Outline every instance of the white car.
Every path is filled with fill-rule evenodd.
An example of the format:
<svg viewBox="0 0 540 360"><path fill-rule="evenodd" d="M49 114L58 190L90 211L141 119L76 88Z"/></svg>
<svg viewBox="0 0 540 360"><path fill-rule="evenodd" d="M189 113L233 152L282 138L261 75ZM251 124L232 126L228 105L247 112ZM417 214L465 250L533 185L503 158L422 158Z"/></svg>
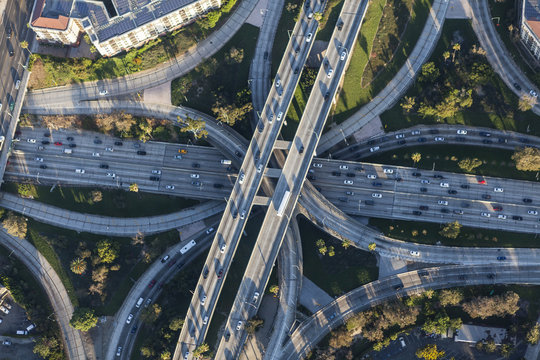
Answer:
<svg viewBox="0 0 540 360"><path fill-rule="evenodd" d="M37 157L36 156L35 161L42 162L43 162L43 158Z"/></svg>
<svg viewBox="0 0 540 360"><path fill-rule="evenodd" d="M405 134L398 134L394 136L396 137L394 138L398 139L401 139L405 137Z"/></svg>
<svg viewBox="0 0 540 360"><path fill-rule="evenodd" d="M206 315L203 319L203 324L206 325L208 323L209 317L207 316Z"/></svg>
<svg viewBox="0 0 540 360"><path fill-rule="evenodd" d="M275 84L276 88L279 88L281 85L281 80L279 79L277 79Z"/></svg>
<svg viewBox="0 0 540 360"><path fill-rule="evenodd" d="M421 183L424 184L430 184L430 181L425 179L421 179Z"/></svg>
<svg viewBox="0 0 540 360"><path fill-rule="evenodd" d="M96 152L93 152L92 155L94 157L100 157L100 154Z"/></svg>
<svg viewBox="0 0 540 360"><path fill-rule="evenodd" d="M502 193L504 191L503 188L497 187L495 187L494 190L494 192Z"/></svg>
<svg viewBox="0 0 540 360"><path fill-rule="evenodd" d="M224 243L223 243L220 248L220 252L223 253L224 253L226 248L226 244Z"/></svg>
<svg viewBox="0 0 540 360"><path fill-rule="evenodd" d="M242 323L243 325L242 321L238 321L237 323L236 330L239 331L242 327Z"/></svg>
<svg viewBox="0 0 540 360"><path fill-rule="evenodd" d="M245 177L245 173L243 172L241 172L238 179L239 184L243 184Z"/></svg>
<svg viewBox="0 0 540 360"><path fill-rule="evenodd" d="M490 213L483 212L482 211L481 216L485 217L489 217L487 218L491 217L491 214Z"/></svg>
<svg viewBox="0 0 540 360"><path fill-rule="evenodd" d="M378 193L372 193L372 197L375 198L382 198L382 194Z"/></svg>
<svg viewBox="0 0 540 360"><path fill-rule="evenodd" d="M189 351L186 351L184 354L184 360L188 360L189 355Z"/></svg>
<svg viewBox="0 0 540 360"><path fill-rule="evenodd" d="M449 183L443 182L441 182L440 185L442 187L447 188L449 187Z"/></svg>
<svg viewBox="0 0 540 360"><path fill-rule="evenodd" d="M17 80L15 86L16 89L18 90L20 86L21 81L19 80Z"/></svg>
<svg viewBox="0 0 540 360"><path fill-rule="evenodd" d="M206 294L205 296L204 294L201 300L201 305L204 305L207 298Z"/></svg>
<svg viewBox="0 0 540 360"><path fill-rule="evenodd" d="M534 210L528 210L528 214L531 215L538 215L538 211Z"/></svg>
<svg viewBox="0 0 540 360"><path fill-rule="evenodd" d="M420 252L419 251L411 250L409 252L411 256L418 256L416 257L420 256Z"/></svg>
<svg viewBox="0 0 540 360"><path fill-rule="evenodd" d="M308 33L306 37L306 42L310 42L312 38L313 34L312 33Z"/></svg>
<svg viewBox="0 0 540 360"><path fill-rule="evenodd" d="M115 150L111 147L108 147L104 149L109 152L113 152Z"/></svg>
<svg viewBox="0 0 540 360"><path fill-rule="evenodd" d="M133 314L130 313L127 318L126 323L126 324L130 324L133 318Z"/></svg>
<svg viewBox="0 0 540 360"><path fill-rule="evenodd" d="M256 303L258 299L260 294L258 293L260 292L254 292L253 298L253 302Z"/></svg>
<svg viewBox="0 0 540 360"><path fill-rule="evenodd" d="M327 77L330 78L331 78L331 77L333 73L333 69L331 68L329 68L327 73Z"/></svg>
<svg viewBox="0 0 540 360"><path fill-rule="evenodd" d="M200 175L198 174L191 174L190 177L196 179L200 178Z"/></svg>
<svg viewBox="0 0 540 360"><path fill-rule="evenodd" d="M243 219L241 220L245 219L246 214L246 210L242 210L241 214L240 215L240 219Z"/></svg>
<svg viewBox="0 0 540 360"><path fill-rule="evenodd" d="M344 184L349 185L353 185L353 181L351 180L344 180Z"/></svg>
<svg viewBox="0 0 540 360"><path fill-rule="evenodd" d="M80 174L84 174L85 173L85 169L75 169L75 172Z"/></svg>
<svg viewBox="0 0 540 360"><path fill-rule="evenodd" d="M166 185L166 189L169 190L174 190L175 188L175 186L173 185Z"/></svg>
<svg viewBox="0 0 540 360"><path fill-rule="evenodd" d="M106 90L102 90L98 93L102 96L104 96L108 94L108 91Z"/></svg>
<svg viewBox="0 0 540 360"><path fill-rule="evenodd" d="M116 356L118 357L120 356L122 351L122 347L118 347L117 349Z"/></svg>
<svg viewBox="0 0 540 360"><path fill-rule="evenodd" d="M162 171L161 173L161 170L152 170L152 174L159 175L161 175Z"/></svg>
<svg viewBox="0 0 540 360"><path fill-rule="evenodd" d="M263 166L262 164L258 164L257 169L257 173L261 173Z"/></svg>
<svg viewBox="0 0 540 360"><path fill-rule="evenodd" d="M338 167L342 170L347 170L350 168L346 165L341 165Z"/></svg>
<svg viewBox="0 0 540 360"><path fill-rule="evenodd" d="M439 205L443 205L447 206L448 205L448 201L443 200L439 200L438 203Z"/></svg>
<svg viewBox="0 0 540 360"><path fill-rule="evenodd" d="M377 175L373 174L368 174L367 177L369 179L377 179Z"/></svg>
<svg viewBox="0 0 540 360"><path fill-rule="evenodd" d="M268 116L268 122L271 123L272 123L273 118L273 114L271 112Z"/></svg>
<svg viewBox="0 0 540 360"><path fill-rule="evenodd" d="M457 134L464 135L468 134L467 133L467 130L461 129L459 130L457 130Z"/></svg>
<svg viewBox="0 0 540 360"><path fill-rule="evenodd" d="M507 219L507 216L503 214L500 214L496 217L499 219Z"/></svg>
<svg viewBox="0 0 540 360"><path fill-rule="evenodd" d="M416 136L414 135L419 135L422 133L418 130L415 130L411 132L411 135Z"/></svg>
<svg viewBox="0 0 540 360"><path fill-rule="evenodd" d="M393 174L394 172L394 170L392 169L384 168L383 170L385 174Z"/></svg>
<svg viewBox="0 0 540 360"><path fill-rule="evenodd" d="M211 226L206 232L207 235L213 232L214 230L213 226L212 228Z"/></svg>
<svg viewBox="0 0 540 360"><path fill-rule="evenodd" d="M27 142L32 143L36 143L36 139L27 139Z"/></svg>
<svg viewBox="0 0 540 360"><path fill-rule="evenodd" d="M115 173L108 172L107 175L109 177L114 177L112 178L116 177Z"/></svg>
<svg viewBox="0 0 540 360"><path fill-rule="evenodd" d="M345 59L347 55L347 52L345 51L344 51L341 53L340 60L344 61L342 60L346 60Z"/></svg>
<svg viewBox="0 0 540 360"><path fill-rule="evenodd" d="M322 168L322 164L318 163L313 163L313 165L312 166L316 168Z"/></svg>
<svg viewBox="0 0 540 360"><path fill-rule="evenodd" d="M435 137L434 140L437 141L444 141L444 137Z"/></svg>
<svg viewBox="0 0 540 360"><path fill-rule="evenodd" d="M277 115L276 120L279 122L282 118L283 114L284 113L280 111Z"/></svg>
<svg viewBox="0 0 540 360"><path fill-rule="evenodd" d="M174 158L177 159L182 159L182 155L175 155Z"/></svg>
<svg viewBox="0 0 540 360"><path fill-rule="evenodd" d="M379 146L375 146L375 147L370 148L370 152L375 152L379 150L380 148Z"/></svg>
<svg viewBox="0 0 540 360"><path fill-rule="evenodd" d="M0 306L0 311L1 311L6 314L9 314L9 310L3 306Z"/></svg>

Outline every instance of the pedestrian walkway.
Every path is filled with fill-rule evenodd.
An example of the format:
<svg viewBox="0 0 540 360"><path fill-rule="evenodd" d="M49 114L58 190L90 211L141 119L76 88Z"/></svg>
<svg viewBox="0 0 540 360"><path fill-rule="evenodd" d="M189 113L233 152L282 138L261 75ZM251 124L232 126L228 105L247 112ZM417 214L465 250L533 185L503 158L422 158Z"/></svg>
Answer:
<svg viewBox="0 0 540 360"><path fill-rule="evenodd" d="M379 279L397 274L408 271L407 266L407 262L401 259L390 257L382 256L378 256L379 268Z"/></svg>
<svg viewBox="0 0 540 360"><path fill-rule="evenodd" d="M539 360L540 358L540 342L534 345L528 345L524 356L525 360ZM540 323L540 316L537 320L537 323Z"/></svg>
<svg viewBox="0 0 540 360"><path fill-rule="evenodd" d="M310 280L307 277L303 276L301 293L299 299L301 305L307 308L310 312L315 313L323 307L333 301L334 299L323 290Z"/></svg>

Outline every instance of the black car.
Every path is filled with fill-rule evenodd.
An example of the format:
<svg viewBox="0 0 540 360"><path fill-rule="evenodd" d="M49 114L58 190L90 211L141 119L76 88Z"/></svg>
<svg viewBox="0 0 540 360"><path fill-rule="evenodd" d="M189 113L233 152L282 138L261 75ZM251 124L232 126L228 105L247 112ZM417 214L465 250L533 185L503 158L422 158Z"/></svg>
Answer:
<svg viewBox="0 0 540 360"><path fill-rule="evenodd" d="M160 179L160 177L158 176L151 176L148 178L152 181L159 181Z"/></svg>
<svg viewBox="0 0 540 360"><path fill-rule="evenodd" d="M103 169L109 169L109 165L107 164L100 164L100 166L99 167Z"/></svg>
<svg viewBox="0 0 540 360"><path fill-rule="evenodd" d="M470 207L470 203L466 202L462 202L461 205L461 207L468 208Z"/></svg>
<svg viewBox="0 0 540 360"><path fill-rule="evenodd" d="M213 186L215 188L219 189L223 188L223 184L218 183L214 183Z"/></svg>
<svg viewBox="0 0 540 360"><path fill-rule="evenodd" d="M523 198L523 202L526 203L532 203L532 200L529 198Z"/></svg>
<svg viewBox="0 0 540 360"><path fill-rule="evenodd" d="M397 143L400 145L402 145L406 144L406 140L399 140Z"/></svg>
<svg viewBox="0 0 540 360"><path fill-rule="evenodd" d="M195 168L200 168L200 164L198 163L192 163L192 167Z"/></svg>
<svg viewBox="0 0 540 360"><path fill-rule="evenodd" d="M43 164L39 166L41 167L39 168L43 169L47 169L47 165Z"/></svg>
<svg viewBox="0 0 540 360"><path fill-rule="evenodd" d="M449 213L449 210L445 208L441 208L440 211L442 213Z"/></svg>
<svg viewBox="0 0 540 360"><path fill-rule="evenodd" d="M223 273L224 271L225 270L221 269L219 270L217 275L218 279L221 279L223 277Z"/></svg>
<svg viewBox="0 0 540 360"><path fill-rule="evenodd" d="M329 97L330 93L331 92L327 91L324 96L324 98L326 101Z"/></svg>
<svg viewBox="0 0 540 360"><path fill-rule="evenodd" d="M94 144L102 144L102 140L96 138L96 139L93 140Z"/></svg>
<svg viewBox="0 0 540 360"><path fill-rule="evenodd" d="M428 208L430 207L423 205L418 208L421 210L426 210L426 211L430 209Z"/></svg>
<svg viewBox="0 0 540 360"><path fill-rule="evenodd" d="M138 326L136 325L134 325L131 330L130 333L131 331L131 335L132 334L136 333Z"/></svg>
<svg viewBox="0 0 540 360"><path fill-rule="evenodd" d="M261 121L259 121L257 127L258 131L261 133L263 132L264 128L264 123Z"/></svg>
<svg viewBox="0 0 540 360"><path fill-rule="evenodd" d="M439 174L435 174L434 173L433 178L439 179L443 179L445 178L441 175Z"/></svg>
<svg viewBox="0 0 540 360"><path fill-rule="evenodd" d="M494 273L491 273L487 275L487 278L492 279L496 276L495 275Z"/></svg>
<svg viewBox="0 0 540 360"><path fill-rule="evenodd" d="M44 145L46 145L50 144L50 141L46 140L42 140L42 142L40 142Z"/></svg>
<svg viewBox="0 0 540 360"><path fill-rule="evenodd" d="M332 174L332 176L336 176L337 177L341 176L341 172L337 171L333 171Z"/></svg>
<svg viewBox="0 0 540 360"><path fill-rule="evenodd" d="M52 135L48 132L46 133L44 133L43 136L45 137L49 137Z"/></svg>
<svg viewBox="0 0 540 360"><path fill-rule="evenodd" d="M302 146L299 148L299 152L300 154L304 152L304 146Z"/></svg>
<svg viewBox="0 0 540 360"><path fill-rule="evenodd" d="M518 140L522 143L529 143L529 140L526 138L519 138Z"/></svg>
<svg viewBox="0 0 540 360"><path fill-rule="evenodd" d="M192 185L195 186L199 187L201 184L199 181L192 181Z"/></svg>
<svg viewBox="0 0 540 360"><path fill-rule="evenodd" d="M492 144L493 142L493 141L488 139L484 139L482 142L485 144Z"/></svg>
<svg viewBox="0 0 540 360"><path fill-rule="evenodd" d="M372 200L366 200L363 202L367 205L374 205L374 201Z"/></svg>
<svg viewBox="0 0 540 360"><path fill-rule="evenodd" d="M421 142L426 142L426 138L422 137L421 137L417 139L417 141L423 143Z"/></svg>
<svg viewBox="0 0 540 360"><path fill-rule="evenodd" d="M356 175L353 173L347 173L346 176L352 178L354 178Z"/></svg>
<svg viewBox="0 0 540 360"><path fill-rule="evenodd" d="M487 200L491 199L491 195L487 194L482 194L481 198Z"/></svg>
<svg viewBox="0 0 540 360"><path fill-rule="evenodd" d="M461 184L460 187L464 189L469 189L470 187L470 185L466 184Z"/></svg>
<svg viewBox="0 0 540 360"><path fill-rule="evenodd" d="M382 185L382 183L380 182L373 182L372 185L376 187L381 187Z"/></svg>
<svg viewBox="0 0 540 360"><path fill-rule="evenodd" d="M14 51L11 49L9 49L9 53L10 57L14 56Z"/></svg>
<svg viewBox="0 0 540 360"><path fill-rule="evenodd" d="M501 143L507 143L508 141L508 139L506 138L498 138L498 142Z"/></svg>
<svg viewBox="0 0 540 360"><path fill-rule="evenodd" d="M414 172L413 171L412 176L416 177L420 177L421 175L422 174L418 172Z"/></svg>
<svg viewBox="0 0 540 360"><path fill-rule="evenodd" d="M339 197L338 200L342 202L348 202L348 199L344 197Z"/></svg>
<svg viewBox="0 0 540 360"><path fill-rule="evenodd" d="M269 55L268 51L265 51L264 54L264 60L267 60Z"/></svg>
<svg viewBox="0 0 540 360"><path fill-rule="evenodd" d="M448 194L457 194L457 191L452 189L450 189L449 191L448 189Z"/></svg>
<svg viewBox="0 0 540 360"><path fill-rule="evenodd" d="M75 148L77 145L75 143L71 143L67 145L71 148Z"/></svg>
<svg viewBox="0 0 540 360"><path fill-rule="evenodd" d="M299 73L299 69L297 66L294 70L294 73L295 75Z"/></svg>
<svg viewBox="0 0 540 360"><path fill-rule="evenodd" d="M242 157L242 155L239 151L235 151L235 155L238 157Z"/></svg>
<svg viewBox="0 0 540 360"><path fill-rule="evenodd" d="M354 168L356 169L354 170L359 171L363 171L364 169L360 166L358 166Z"/></svg>
<svg viewBox="0 0 540 360"><path fill-rule="evenodd" d="M426 191L427 193L427 188L422 187L421 189L420 187L420 191L425 193Z"/></svg>
<svg viewBox="0 0 540 360"><path fill-rule="evenodd" d="M114 144L114 145L119 146L123 146L123 142L119 141L115 141Z"/></svg>
<svg viewBox="0 0 540 360"><path fill-rule="evenodd" d="M138 150L137 153L139 155L146 155L146 151L142 150Z"/></svg>
<svg viewBox="0 0 540 360"><path fill-rule="evenodd" d="M208 277L209 273L209 272L208 268L205 268L203 272L203 278L206 279Z"/></svg>
<svg viewBox="0 0 540 360"><path fill-rule="evenodd" d="M6 30L6 35L7 39L10 39L12 34L12 30L11 26L8 25L7 29Z"/></svg>
<svg viewBox="0 0 540 360"><path fill-rule="evenodd" d="M415 210L412 212L413 214L414 215L420 216L422 213L421 211Z"/></svg>
<svg viewBox="0 0 540 360"><path fill-rule="evenodd" d="M341 31L343 27L344 24L343 21L340 21L337 26L339 32L340 31Z"/></svg>
<svg viewBox="0 0 540 360"><path fill-rule="evenodd" d="M466 275L459 275L458 278L460 280L465 280L466 279Z"/></svg>
<svg viewBox="0 0 540 360"><path fill-rule="evenodd" d="M376 142L376 140L370 140L366 143L369 145L374 145Z"/></svg>
<svg viewBox="0 0 540 360"><path fill-rule="evenodd" d="M521 216L517 216L516 215L512 216L513 221L514 220L521 221L523 220L523 217Z"/></svg>
<svg viewBox="0 0 540 360"><path fill-rule="evenodd" d="M485 132L481 131L480 133L479 131L479 135L485 137L490 137L491 135L491 133L487 132Z"/></svg>
<svg viewBox="0 0 540 360"><path fill-rule="evenodd" d="M66 138L68 142L69 141L73 141L74 139L74 138L70 136Z"/></svg>
<svg viewBox="0 0 540 360"><path fill-rule="evenodd" d="M314 175L310 174L308 174L307 177L308 180L316 180L316 177Z"/></svg>
<svg viewBox="0 0 540 360"><path fill-rule="evenodd" d="M523 90L522 89L520 85L516 82L514 83L513 84L514 88L519 91Z"/></svg>

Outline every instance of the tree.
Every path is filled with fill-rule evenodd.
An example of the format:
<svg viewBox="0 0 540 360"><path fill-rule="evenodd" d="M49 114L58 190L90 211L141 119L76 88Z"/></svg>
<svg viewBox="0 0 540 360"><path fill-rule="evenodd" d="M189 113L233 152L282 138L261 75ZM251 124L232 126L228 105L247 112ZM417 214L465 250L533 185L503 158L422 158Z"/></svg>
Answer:
<svg viewBox="0 0 540 360"><path fill-rule="evenodd" d="M138 133L138 139L144 142L148 141L148 140L152 139L152 135L153 129L151 121L148 119L143 119L140 123L139 121L137 135Z"/></svg>
<svg viewBox="0 0 540 360"><path fill-rule="evenodd" d="M206 122L202 120L197 120L190 118L186 113L186 119L181 119L178 115L177 120L183 124L183 125L180 129L181 132L189 132L193 135L196 140L208 137L208 132L205 128Z"/></svg>
<svg viewBox="0 0 540 360"><path fill-rule="evenodd" d="M508 315L513 315L519 308L518 304L519 300L519 295L511 291L509 291L501 295L486 297L477 297L463 304L463 310L469 314L473 318L478 318L485 319L492 316L502 317Z"/></svg>
<svg viewBox="0 0 540 360"><path fill-rule="evenodd" d="M199 22L200 26L204 29L209 30L215 27L221 16L221 11L217 10L208 13L206 17Z"/></svg>
<svg viewBox="0 0 540 360"><path fill-rule="evenodd" d="M70 267L71 271L76 274L81 275L86 272L87 266L87 262L83 259L79 257L78 257L71 261Z"/></svg>
<svg viewBox="0 0 540 360"><path fill-rule="evenodd" d="M403 102L402 100L401 106L404 111L408 113L412 111L413 110L416 103L416 101L415 97L411 97L405 96Z"/></svg>
<svg viewBox="0 0 540 360"><path fill-rule="evenodd" d="M344 239L342 242L342 247L346 249L347 249L352 245L352 241L348 239Z"/></svg>
<svg viewBox="0 0 540 360"><path fill-rule="evenodd" d="M420 81L425 82L431 83L435 82L440 75L440 71L439 70L436 66L434 62L429 62L422 65L422 67L421 74L419 78Z"/></svg>
<svg viewBox="0 0 540 360"><path fill-rule="evenodd" d="M530 344L535 345L539 342L540 338L540 325L537 321L529 330L527 333L526 337L526 341Z"/></svg>
<svg viewBox="0 0 540 360"><path fill-rule="evenodd" d="M318 239L316 242L316 246L319 248L323 246L325 246L325 241L322 239Z"/></svg>
<svg viewBox="0 0 540 360"><path fill-rule="evenodd" d="M514 154L512 155L512 159L515 163L518 170L523 171L540 171L540 150L536 148L530 147L526 147L520 150L516 150Z"/></svg>
<svg viewBox="0 0 540 360"><path fill-rule="evenodd" d="M194 350L193 355L197 359L201 357L211 349L207 343L203 343L200 345Z"/></svg>
<svg viewBox="0 0 540 360"><path fill-rule="evenodd" d="M411 159L412 159L414 164L418 163L421 159L421 154L419 153L414 153L411 155Z"/></svg>
<svg viewBox="0 0 540 360"><path fill-rule="evenodd" d="M528 94L523 94L520 98L518 104L518 109L524 112L531 110L533 106L535 106L537 102L536 98Z"/></svg>
<svg viewBox="0 0 540 360"><path fill-rule="evenodd" d="M113 247L110 241L106 240L101 240L97 245L96 251L99 258L100 262L105 263L111 263L117 258L118 254L117 250Z"/></svg>
<svg viewBox="0 0 540 360"><path fill-rule="evenodd" d="M17 215L13 212L9 211L6 218L3 221L3 226L7 233L13 236L23 239L25 238L27 231L27 222L26 218Z"/></svg>
<svg viewBox="0 0 540 360"><path fill-rule="evenodd" d="M276 297L277 297L279 292L279 286L277 285L273 285L269 288L269 292L275 295L273 296Z"/></svg>
<svg viewBox="0 0 540 360"><path fill-rule="evenodd" d="M29 49L29 43L25 40L21 41L20 44L21 48L27 50L31 55L32 53Z"/></svg>
<svg viewBox="0 0 540 360"><path fill-rule="evenodd" d="M253 107L251 103L247 103L239 107L235 105L225 105L221 104L221 101L217 101L212 108L212 112L216 115L217 120L224 122L232 126L238 121L242 120L245 116L253 110Z"/></svg>
<svg viewBox="0 0 540 360"><path fill-rule="evenodd" d="M508 358L509 358L513 350L513 345L510 343L502 343L500 349L500 353L503 357Z"/></svg>
<svg viewBox="0 0 540 360"><path fill-rule="evenodd" d="M452 47L453 51L452 56L452 62L454 62L456 53L458 51L460 51L461 47L459 43L455 43Z"/></svg>
<svg viewBox="0 0 540 360"><path fill-rule="evenodd" d="M459 236L462 225L456 220L456 221L449 223L447 223L439 233L442 236L447 237L445 238L455 239Z"/></svg>
<svg viewBox="0 0 540 360"><path fill-rule="evenodd" d="M132 183L129 187L129 191L134 192L138 192L139 190L138 184L134 183Z"/></svg>
<svg viewBox="0 0 540 360"><path fill-rule="evenodd" d="M170 351L166 350L167 351L163 351L160 355L160 360L170 360L172 356L171 355Z"/></svg>
<svg viewBox="0 0 540 360"><path fill-rule="evenodd" d="M466 158L458 162L458 166L463 170L469 173L474 172L472 171L483 164L483 162L477 158L472 158L474 159L468 158Z"/></svg>
<svg viewBox="0 0 540 360"><path fill-rule="evenodd" d="M494 340L490 338L484 342L483 350L489 353L493 353L496 351L497 347Z"/></svg>
<svg viewBox="0 0 540 360"><path fill-rule="evenodd" d="M76 308L72 316L70 321L70 325L74 328L81 331L88 331L97 325L98 317L94 313L94 309L84 308Z"/></svg>
<svg viewBox="0 0 540 360"><path fill-rule="evenodd" d="M329 257L331 257L335 256L335 250L333 246L329 246L328 249L328 253Z"/></svg>
<svg viewBox="0 0 540 360"><path fill-rule="evenodd" d="M472 66L471 71L469 75L469 80L472 86L483 85L487 84L493 76L493 71L491 67L487 64L482 62L482 63L475 62Z"/></svg>
<svg viewBox="0 0 540 360"><path fill-rule="evenodd" d="M445 289L440 291L439 296L439 302L441 306L455 306L462 302L464 297L462 291L458 289Z"/></svg>
<svg viewBox="0 0 540 360"><path fill-rule="evenodd" d="M98 190L95 190L91 192L91 201L94 203L102 201L103 197L102 192Z"/></svg>
<svg viewBox="0 0 540 360"><path fill-rule="evenodd" d="M373 251L375 251L376 247L376 243L374 242L370 242L372 243L368 244L368 250Z"/></svg>
<svg viewBox="0 0 540 360"><path fill-rule="evenodd" d="M179 317L177 317L172 319L169 325L169 329L173 331L177 331L181 329L182 328L184 323L184 319Z"/></svg>
<svg viewBox="0 0 540 360"><path fill-rule="evenodd" d="M241 48L239 49L233 46L225 55L225 59L224 59L227 64L238 64L242 62L244 57L244 50Z"/></svg>
<svg viewBox="0 0 540 360"><path fill-rule="evenodd" d="M445 351L443 350L438 350L436 345L434 344L429 344L424 347L416 351L416 356L421 359L428 360L436 360L441 358L445 355Z"/></svg>
<svg viewBox="0 0 540 360"><path fill-rule="evenodd" d="M434 319L427 319L422 327L423 330L427 333L433 333L442 335L446 333L449 328L454 331L460 328L462 324L462 320L458 318L454 319L450 319L450 318L444 311L439 313L438 313Z"/></svg>
<svg viewBox="0 0 540 360"><path fill-rule="evenodd" d="M151 347L147 346L142 346L140 350L141 351L141 355L148 358L153 357L155 356L155 352Z"/></svg>
<svg viewBox="0 0 540 360"><path fill-rule="evenodd" d="M46 359L51 357L56 352L60 351L60 344L56 338L41 337L34 347L33 352L41 357Z"/></svg>
<svg viewBox="0 0 540 360"><path fill-rule="evenodd" d="M156 303L157 304L151 304L153 305L148 308L143 310L141 314L141 320L146 323L151 324L157 321L157 320L161 314L162 310L161 306L160 305Z"/></svg>
<svg viewBox="0 0 540 360"><path fill-rule="evenodd" d="M445 51L443 54L443 58L445 62L449 59L450 55L450 52L449 51Z"/></svg>
<svg viewBox="0 0 540 360"><path fill-rule="evenodd" d="M264 322L264 320L259 318L254 318L249 320L248 320L246 324L246 330L248 334L254 334L257 329L263 326Z"/></svg>

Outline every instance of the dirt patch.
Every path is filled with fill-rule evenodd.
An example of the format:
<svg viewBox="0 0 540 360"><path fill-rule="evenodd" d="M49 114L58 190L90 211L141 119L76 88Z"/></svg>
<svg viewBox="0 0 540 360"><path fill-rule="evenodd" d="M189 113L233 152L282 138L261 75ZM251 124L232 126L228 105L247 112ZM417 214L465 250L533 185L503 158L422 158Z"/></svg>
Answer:
<svg viewBox="0 0 540 360"><path fill-rule="evenodd" d="M31 90L37 88L42 88L51 86L46 82L47 74L44 66L41 60L37 59L34 63L32 67L32 71L29 80L28 85L28 89Z"/></svg>

